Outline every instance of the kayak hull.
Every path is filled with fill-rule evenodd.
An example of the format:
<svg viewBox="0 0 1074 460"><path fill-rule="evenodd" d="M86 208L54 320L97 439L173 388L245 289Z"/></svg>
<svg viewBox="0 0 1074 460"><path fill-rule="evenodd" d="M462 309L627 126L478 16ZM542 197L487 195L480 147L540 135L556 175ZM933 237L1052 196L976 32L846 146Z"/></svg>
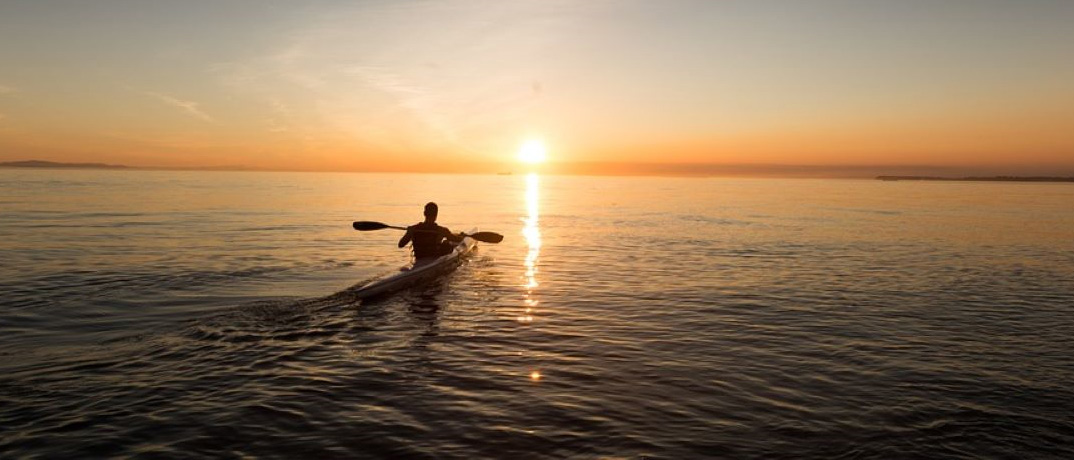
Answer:
<svg viewBox="0 0 1074 460"><path fill-rule="evenodd" d="M427 282L440 277L455 270L466 255L473 251L476 246L476 241L469 237L465 237L461 242L456 245L451 253L432 259L422 260L391 274L363 285L354 291L353 295L359 299L366 299L386 295L409 287ZM476 228L466 233L476 233Z"/></svg>

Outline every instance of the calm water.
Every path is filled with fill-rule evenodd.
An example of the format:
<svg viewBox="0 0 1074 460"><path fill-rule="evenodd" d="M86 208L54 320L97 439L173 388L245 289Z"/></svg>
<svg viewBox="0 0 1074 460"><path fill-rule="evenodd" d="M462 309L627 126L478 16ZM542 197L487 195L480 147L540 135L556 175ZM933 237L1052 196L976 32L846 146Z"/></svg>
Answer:
<svg viewBox="0 0 1074 460"><path fill-rule="evenodd" d="M1074 458L1074 204L1071 184L931 183L861 181L85 171L0 170L0 458L24 457L517 458ZM483 244L467 264L443 281L371 303L354 301L347 289L407 263L409 252L395 248L398 231L354 232L351 220L415 223L428 200L441 203L440 223L457 230L477 227L507 235L502 245Z"/></svg>

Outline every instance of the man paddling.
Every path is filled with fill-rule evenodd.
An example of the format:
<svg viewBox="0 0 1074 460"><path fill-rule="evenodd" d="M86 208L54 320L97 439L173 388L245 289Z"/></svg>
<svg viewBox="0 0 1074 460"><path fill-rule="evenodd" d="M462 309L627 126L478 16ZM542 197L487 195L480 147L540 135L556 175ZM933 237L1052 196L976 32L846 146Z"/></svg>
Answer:
<svg viewBox="0 0 1074 460"><path fill-rule="evenodd" d="M425 221L406 227L406 234L399 240L398 247L405 247L408 243L413 242L414 258L418 260L437 257L451 253L456 243L460 242L464 237L460 234L454 234L447 228L436 224L438 213L438 206L433 202L428 202L424 208Z"/></svg>

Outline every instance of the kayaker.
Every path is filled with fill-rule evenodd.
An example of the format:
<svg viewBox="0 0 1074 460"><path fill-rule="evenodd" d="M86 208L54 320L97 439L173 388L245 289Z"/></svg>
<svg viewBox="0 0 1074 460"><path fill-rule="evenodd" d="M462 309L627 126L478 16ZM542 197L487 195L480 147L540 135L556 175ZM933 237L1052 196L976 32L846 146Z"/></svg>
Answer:
<svg viewBox="0 0 1074 460"><path fill-rule="evenodd" d="M412 242L415 259L434 258L451 253L456 244L464 238L461 234L454 234L447 228L436 224L438 213L438 207L436 203L430 202L424 206L424 221L408 227L406 232L397 245L401 248Z"/></svg>

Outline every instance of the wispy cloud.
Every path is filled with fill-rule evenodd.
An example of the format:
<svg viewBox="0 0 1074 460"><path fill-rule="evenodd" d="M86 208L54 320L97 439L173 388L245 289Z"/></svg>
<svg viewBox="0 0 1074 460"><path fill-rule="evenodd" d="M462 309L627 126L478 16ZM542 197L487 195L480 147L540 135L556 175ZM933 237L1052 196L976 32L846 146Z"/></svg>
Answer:
<svg viewBox="0 0 1074 460"><path fill-rule="evenodd" d="M446 140L454 143L458 143L458 137L447 116L437 109L440 105L433 93L418 85L409 83L402 76L380 68L365 66L353 66L343 73L359 78L370 86L393 96L397 101L398 105L408 111L428 127L439 134Z"/></svg>
<svg viewBox="0 0 1074 460"><path fill-rule="evenodd" d="M209 123L216 123L213 118L198 107L198 103L191 101L184 100L165 94L154 92L146 92L145 94L155 98L167 104L180 109L189 115Z"/></svg>
<svg viewBox="0 0 1074 460"><path fill-rule="evenodd" d="M302 61L307 54L304 40L299 38L270 53L234 61L217 63L209 67L209 71L216 76L219 83L242 96L244 102L256 105L259 119L269 132L277 133L302 131L306 126L302 111L303 103L318 107L322 101L338 99L338 93L326 87L323 74L306 69L310 66ZM323 124L318 121L315 125Z"/></svg>
<svg viewBox="0 0 1074 460"><path fill-rule="evenodd" d="M365 145L445 152L488 150L488 144L499 142L500 136L486 133L511 131L530 118L536 95L547 89L538 82L537 66L527 57L540 56L559 42L562 29L573 24L573 16L555 1L538 7L480 6L452 3L419 6L372 2L367 4L335 7L313 14L302 26L264 41L261 47L232 61L215 63L209 69L221 85L235 93L234 105L254 118L250 120L269 132L312 133L321 137L335 135ZM401 28L391 26L396 20L408 24L418 12L430 19L412 24L418 30L436 31L433 35L414 41L411 27ZM517 27L504 25L519 17L530 18ZM424 27L425 22L432 26L448 21L452 27Z"/></svg>

